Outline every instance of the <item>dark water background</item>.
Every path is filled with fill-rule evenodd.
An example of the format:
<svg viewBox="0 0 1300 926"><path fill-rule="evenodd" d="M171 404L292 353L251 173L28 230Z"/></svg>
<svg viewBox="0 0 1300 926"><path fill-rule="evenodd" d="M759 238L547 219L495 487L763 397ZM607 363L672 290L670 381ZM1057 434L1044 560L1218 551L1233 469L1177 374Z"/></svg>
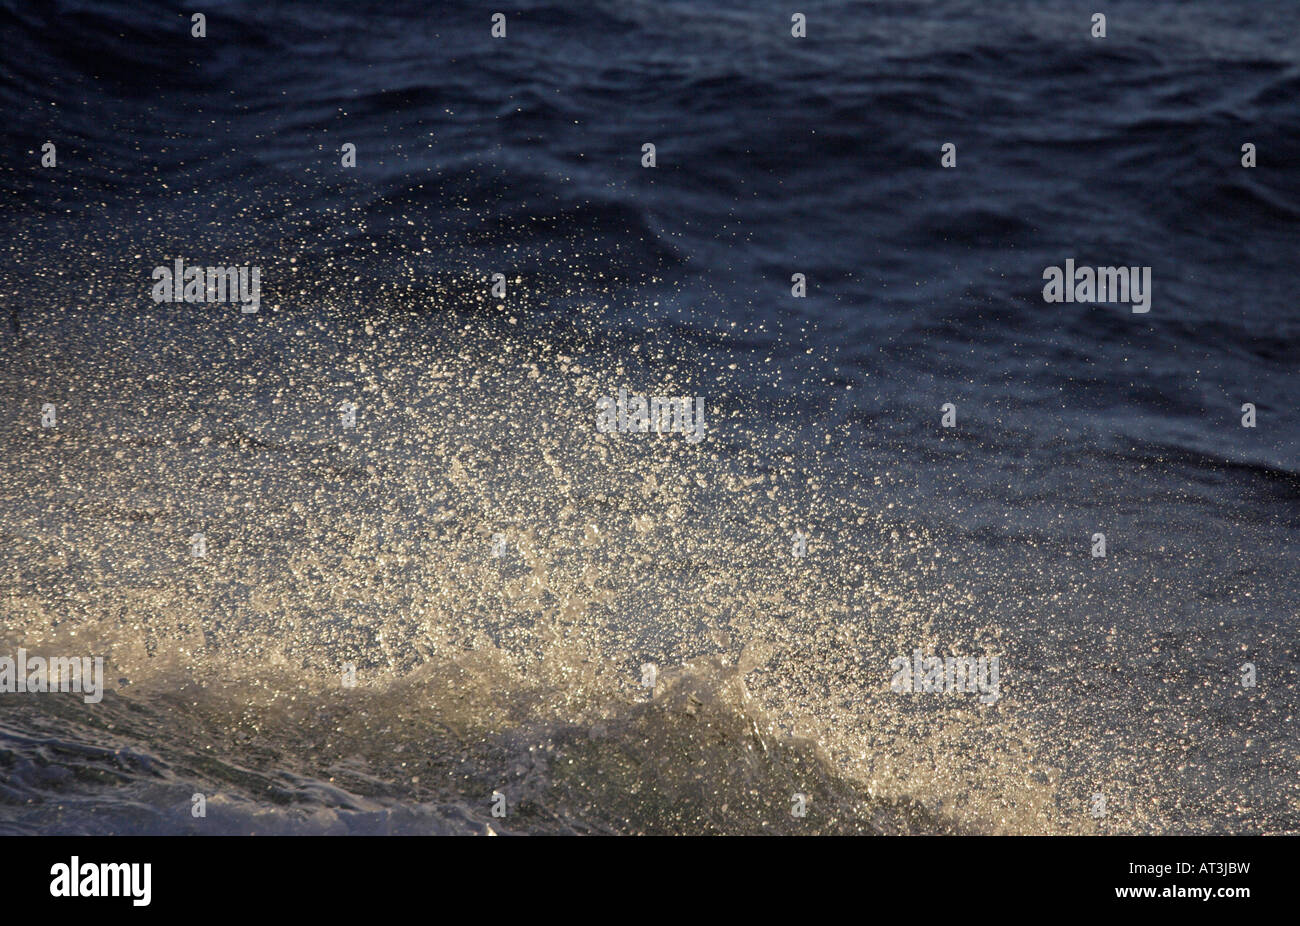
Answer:
<svg viewBox="0 0 1300 926"><path fill-rule="evenodd" d="M108 652L122 684L96 710L62 699L0 695L0 825L15 831L483 831L491 792L501 787L518 815L493 827L513 831L1294 832L1300 829L1297 658L1300 527L1300 5L1289 2L1109 2L1107 39L1089 37L1091 8L1070 2L917 2L809 6L808 39L790 38L790 9L769 2L528 4L507 9L508 38L493 40L486 6L402 3L209 3L206 39L190 38L187 13L156 3L0 3L4 305L0 590L5 645ZM594 395L668 387L709 402L705 445L598 443L590 426ZM1002 654L1004 697L993 707L888 692L888 659L913 651ZM174 260L262 267L262 310L151 303L149 271ZM1077 264L1152 266L1152 308L1043 302L1043 268ZM666 674L663 699L638 704L639 663L651 660ZM329 681L352 658L374 684L344 696ZM519 552L502 574L482 553L501 529ZM363 429L340 436L333 408L360 395ZM184 538L206 528L216 553L197 575ZM788 816L789 793L817 793L807 821ZM188 814L190 792L218 795L205 821ZM36 426L46 400L63 409L57 434ZM790 559L791 530L810 533L808 560ZM506 301L487 297L489 275L510 277ZM44 141L58 144L58 169L37 168ZM1093 532L1107 533L1106 560L1088 556ZM956 404L959 428L938 427L943 403ZM808 298L791 298L790 274L807 274ZM957 144L957 168L938 167L943 143ZM1088 815L1092 794L1108 794L1109 816ZM1259 427L1240 427L1243 402L1258 406ZM343 143L357 145L357 168L338 167ZM1258 168L1240 166L1243 142L1258 146ZM1258 688L1240 686L1245 661L1258 666ZM639 165L645 141L657 144L657 168ZM718 737L701 743L698 710Z"/></svg>

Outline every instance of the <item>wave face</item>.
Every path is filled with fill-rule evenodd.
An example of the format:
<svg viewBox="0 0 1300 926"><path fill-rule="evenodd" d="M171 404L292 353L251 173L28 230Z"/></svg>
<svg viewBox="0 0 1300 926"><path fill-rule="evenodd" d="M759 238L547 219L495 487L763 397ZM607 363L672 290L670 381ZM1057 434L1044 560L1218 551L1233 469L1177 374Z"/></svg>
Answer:
<svg viewBox="0 0 1300 926"><path fill-rule="evenodd" d="M1300 416L1294 393L1300 314L1290 271L1300 239L1300 175L1285 162L1300 127L1300 7L1288 2L1114 2L1107 40L1092 40L1075 4L936 1L820 4L802 41L789 37L789 10L764 2L520 4L499 41L478 6L335 2L213 4L203 40L165 3L0 1L0 100L6 119L0 325L0 655L103 656L105 696L0 694L0 831L23 833L1300 833L1297 610L1300 605ZM1042 271L1065 262L1153 267L1153 307L1043 303ZM153 301L151 270L175 261L261 268L260 308ZM619 392L704 398L706 438L597 432L596 401ZM997 694L891 690L901 666L929 656L998 658ZM957 143L957 169L938 168L940 145ZM37 168L46 141L57 144L58 168ZM1259 167L1239 167L1242 143L1257 145ZM808 298L791 298L791 274L807 275ZM1240 427L1242 403L1257 406L1259 427ZM658 166L641 168L643 143L656 144Z"/></svg>

